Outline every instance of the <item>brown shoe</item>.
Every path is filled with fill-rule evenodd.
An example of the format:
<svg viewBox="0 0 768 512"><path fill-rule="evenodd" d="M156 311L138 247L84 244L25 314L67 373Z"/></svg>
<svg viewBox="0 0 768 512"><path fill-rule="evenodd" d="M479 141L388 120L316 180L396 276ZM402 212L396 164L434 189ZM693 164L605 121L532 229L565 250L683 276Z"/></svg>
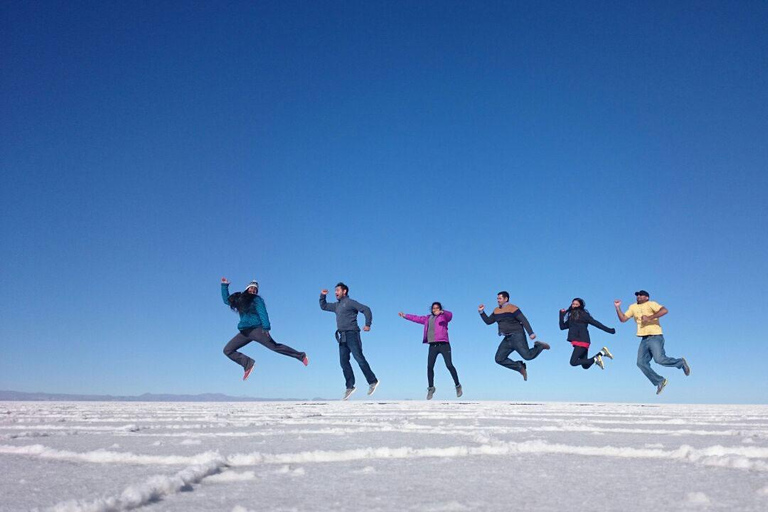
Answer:
<svg viewBox="0 0 768 512"><path fill-rule="evenodd" d="M543 350L550 350L551 348L551 347L548 343L542 342L535 342L534 346L535 345L537 345L541 346Z"/></svg>
<svg viewBox="0 0 768 512"><path fill-rule="evenodd" d="M527 381L527 375L528 377L527 370L527 369L524 365L523 367L520 371L524 379L524 381Z"/></svg>

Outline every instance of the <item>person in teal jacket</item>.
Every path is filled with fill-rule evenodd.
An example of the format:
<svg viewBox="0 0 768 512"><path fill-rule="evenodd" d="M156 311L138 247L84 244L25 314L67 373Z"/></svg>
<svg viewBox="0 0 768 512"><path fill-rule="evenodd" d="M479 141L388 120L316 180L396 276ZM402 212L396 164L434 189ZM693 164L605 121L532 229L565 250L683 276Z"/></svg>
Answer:
<svg viewBox="0 0 768 512"><path fill-rule="evenodd" d="M264 300L258 293L258 282L252 280L243 292L237 292L229 294L229 282L226 278L222 278L221 285L221 292L224 303L240 315L240 320L237 327L240 332L228 342L223 351L226 356L244 368L243 380L247 380L255 365L254 360L237 351L252 341L256 341L267 348L280 354L299 359L306 367L309 361L306 353L297 351L289 346L277 343L273 339L270 334L271 327Z"/></svg>

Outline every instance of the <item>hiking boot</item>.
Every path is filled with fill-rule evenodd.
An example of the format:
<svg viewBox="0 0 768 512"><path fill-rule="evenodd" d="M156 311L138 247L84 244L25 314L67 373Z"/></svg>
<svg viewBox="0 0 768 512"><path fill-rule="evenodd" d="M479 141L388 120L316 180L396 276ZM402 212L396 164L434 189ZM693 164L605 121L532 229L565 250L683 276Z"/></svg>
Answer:
<svg viewBox="0 0 768 512"><path fill-rule="evenodd" d="M308 366L309 362L308 356L305 353L303 357L301 360L301 362L305 365L303 366Z"/></svg>
<svg viewBox="0 0 768 512"><path fill-rule="evenodd" d="M426 400L430 400L432 399L436 389L435 387L428 387L427 393Z"/></svg>
<svg viewBox="0 0 768 512"><path fill-rule="evenodd" d="M657 390L656 394L658 395L661 394L661 393L668 383L668 381L667 379L663 379L663 381L657 386Z"/></svg>
<svg viewBox="0 0 768 512"><path fill-rule="evenodd" d="M527 376L528 376L527 372L527 368L524 364L521 370L518 371L520 372L524 379L524 381L527 381Z"/></svg>
<svg viewBox="0 0 768 512"><path fill-rule="evenodd" d="M551 346L547 343L538 341L534 343L534 347L537 346L541 346L543 350L550 350Z"/></svg>
<svg viewBox="0 0 768 512"><path fill-rule="evenodd" d="M683 367L682 368L684 372L685 376L690 376L691 372L690 366L688 364L685 358L682 358Z"/></svg>
<svg viewBox="0 0 768 512"><path fill-rule="evenodd" d="M605 367L603 359L601 353L599 353L594 357L594 361L597 366L604 370Z"/></svg>
<svg viewBox="0 0 768 512"><path fill-rule="evenodd" d="M246 368L244 372L243 381L247 380L252 371L255 366L255 361L251 360Z"/></svg>
<svg viewBox="0 0 768 512"><path fill-rule="evenodd" d="M351 395L355 392L356 388L354 387L350 388L345 389L345 393L342 399L343 400L345 401L348 400Z"/></svg>
<svg viewBox="0 0 768 512"><path fill-rule="evenodd" d="M614 359L613 355L612 354L608 349L608 348L604 346L600 351L603 356L608 358L610 359Z"/></svg>
<svg viewBox="0 0 768 512"><path fill-rule="evenodd" d="M456 388L456 394L457 398L460 398L463 394L462 386L461 385L457 385Z"/></svg>
<svg viewBox="0 0 768 512"><path fill-rule="evenodd" d="M379 384L379 381L373 382L375 383L370 384L368 390L367 395L372 395L375 391Z"/></svg>

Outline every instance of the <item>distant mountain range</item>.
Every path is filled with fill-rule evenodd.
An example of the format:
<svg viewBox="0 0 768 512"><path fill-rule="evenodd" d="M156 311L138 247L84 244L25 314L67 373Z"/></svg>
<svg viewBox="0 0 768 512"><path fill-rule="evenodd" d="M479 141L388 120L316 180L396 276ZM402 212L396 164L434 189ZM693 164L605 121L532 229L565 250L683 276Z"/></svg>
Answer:
<svg viewBox="0 0 768 512"><path fill-rule="evenodd" d="M290 398L284 399L272 399L242 396L231 396L219 393L207 393L194 395L164 394L157 394L147 393L135 396L92 395L49 393L35 393L0 390L0 401L78 401L133 402L253 402L276 401L307 401L307 399ZM310 401L328 401L321 398L314 398Z"/></svg>

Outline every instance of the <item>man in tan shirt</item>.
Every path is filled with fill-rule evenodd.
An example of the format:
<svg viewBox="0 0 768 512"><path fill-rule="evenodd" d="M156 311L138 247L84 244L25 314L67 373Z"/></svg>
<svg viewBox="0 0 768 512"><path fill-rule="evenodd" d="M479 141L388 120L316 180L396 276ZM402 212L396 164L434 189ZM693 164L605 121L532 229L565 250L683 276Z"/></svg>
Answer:
<svg viewBox="0 0 768 512"><path fill-rule="evenodd" d="M637 324L637 336L641 338L637 358L637 365L646 376L657 388L657 394L660 394L669 381L657 374L650 366L651 359L662 366L673 367L683 369L686 376L690 375L690 368L685 358L675 358L669 357L665 354L663 333L658 319L668 313L667 308L650 299L647 291L641 290L635 293L636 303L629 306L626 312L622 313L620 300L615 300L614 304L619 320L623 323L634 317Z"/></svg>

